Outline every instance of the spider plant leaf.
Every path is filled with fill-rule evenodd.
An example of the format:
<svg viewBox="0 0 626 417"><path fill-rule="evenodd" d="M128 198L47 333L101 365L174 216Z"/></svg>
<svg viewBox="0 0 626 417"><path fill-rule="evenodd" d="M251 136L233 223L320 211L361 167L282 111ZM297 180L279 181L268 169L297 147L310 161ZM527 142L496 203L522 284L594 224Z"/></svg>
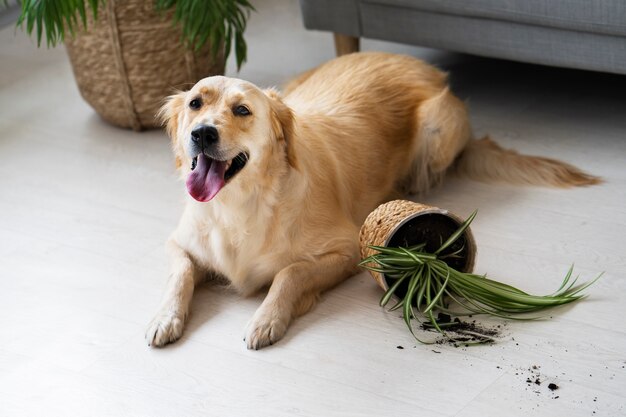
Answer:
<svg viewBox="0 0 626 417"><path fill-rule="evenodd" d="M455 258L459 258L461 257L460 255L465 248L465 245L463 245L457 250L453 252L439 257L441 259Z"/></svg>
<svg viewBox="0 0 626 417"><path fill-rule="evenodd" d="M405 248L400 248L400 250L412 259L419 263L423 263L426 261L432 261L437 259L437 256L433 254L430 254L422 252L414 252L410 251Z"/></svg>
<svg viewBox="0 0 626 417"><path fill-rule="evenodd" d="M428 305L430 305L431 301L431 288L432 290L431 284L432 276L431 278L430 268L427 267L424 280L427 283L426 286L425 298ZM430 321L430 322L435 328L439 332L445 335L445 333L439 326L431 310L426 312L425 313Z"/></svg>
<svg viewBox="0 0 626 417"><path fill-rule="evenodd" d="M519 289L512 286L477 275L468 273L464 273L457 271L452 270L452 273L456 275L458 278L459 283L469 285L467 286L481 287L487 290L496 289L514 294L524 295L528 295L528 294Z"/></svg>
<svg viewBox="0 0 626 417"><path fill-rule="evenodd" d="M400 299L397 303L388 310L390 312L397 310L402 307L403 307L406 300L404 299Z"/></svg>
<svg viewBox="0 0 626 417"><path fill-rule="evenodd" d="M402 256L406 253L399 248L384 247L382 246L369 245L371 246L368 246L370 249L378 251L380 254L397 255Z"/></svg>
<svg viewBox="0 0 626 417"><path fill-rule="evenodd" d="M384 294L380 301L380 304L383 308L387 304L394 294L397 289L404 281L410 274L409 272L406 272L403 276L394 282L394 284L388 288L388 289Z"/></svg>
<svg viewBox="0 0 626 417"><path fill-rule="evenodd" d="M372 263L376 263L376 259L375 255L371 255L373 256L370 256L361 260L358 264L358 266L364 266L367 264Z"/></svg>
<svg viewBox="0 0 626 417"><path fill-rule="evenodd" d="M373 266L369 265L364 265L363 267L371 271L386 274L387 272L391 272L387 269L380 268Z"/></svg>
<svg viewBox="0 0 626 417"><path fill-rule="evenodd" d="M549 295L539 296L527 293L513 286L496 281L483 276L455 270L444 261L445 258L459 256L465 248L456 249L451 253L440 255L444 250L448 248L465 232L476 215L476 210L439 248L435 253L424 253L425 244L421 244L406 248L370 247L379 252L359 262L364 268L384 273L387 279L397 279L381 300L381 305L386 305L400 285L399 278L404 282L410 277L407 294L389 311L402 308L405 323L416 340L421 341L415 334L412 324L414 320L437 330L450 340L455 341L445 334L446 323L439 323L435 318L435 311L452 313L456 315L471 314L488 314L506 319L523 320L535 320L542 317L528 317L528 313L533 313L552 307L573 302L584 297L581 293L600 278L604 274L599 274L593 281L577 286L579 277L573 278L573 264L569 269L557 291ZM457 341L464 344L480 344L493 342L492 338L480 338L477 342ZM457 304L463 311L459 312L449 306L446 300L450 300ZM424 318L427 322L421 322L420 317Z"/></svg>
<svg viewBox="0 0 626 417"><path fill-rule="evenodd" d="M388 264L392 264L395 266L406 267L410 267L414 269L417 265L423 264L423 261L417 260L417 261L412 258L403 257L395 255L388 255L386 256L377 256L377 258L382 260Z"/></svg>
<svg viewBox="0 0 626 417"><path fill-rule="evenodd" d="M414 266L410 265L411 266L407 266L393 265L392 263L388 263L386 259L384 258L378 258L376 261L379 265L385 268L392 270L399 270L397 271L406 270L414 270Z"/></svg>
<svg viewBox="0 0 626 417"><path fill-rule="evenodd" d="M403 309L403 317L406 323L409 328L411 327L410 319L412 314L411 307L411 300L416 292L419 281L419 275L416 273L411 276L408 287L407 292L404 298Z"/></svg>
<svg viewBox="0 0 626 417"><path fill-rule="evenodd" d="M409 251L405 248L400 248L401 251L406 255L412 259L416 262L420 264L424 263L423 262L423 260L419 259L416 254L410 251Z"/></svg>
<svg viewBox="0 0 626 417"><path fill-rule="evenodd" d="M440 253L455 242L465 231L469 226L472 222L476 216L478 211L476 209L460 226L434 253L436 255Z"/></svg>
<svg viewBox="0 0 626 417"><path fill-rule="evenodd" d="M569 283L568 281L568 284L565 289L562 290L562 294L564 294L568 293L571 289L571 288L575 286L576 283L580 277L580 275L577 275L572 281L571 278Z"/></svg>
<svg viewBox="0 0 626 417"><path fill-rule="evenodd" d="M423 277L423 268L420 272L420 276L419 277L420 283L419 288L416 294L415 301L415 303L419 311L421 305L423 304L423 300L425 293L427 289L427 284L428 284L424 278Z"/></svg>
<svg viewBox="0 0 626 417"><path fill-rule="evenodd" d="M446 288L450 278L450 274L448 270L448 273L446 277L444 282L441 285L437 293L430 303L427 306L424 310L424 312L430 312L436 304L440 301L443 294Z"/></svg>
<svg viewBox="0 0 626 417"><path fill-rule="evenodd" d="M468 311L469 313L474 314L481 314L485 313L481 310L477 308L467 304L463 301L462 302L462 298L457 296L454 291L449 291L447 287L444 293L452 299L464 309ZM461 314L455 313L455 315L459 315Z"/></svg>
<svg viewBox="0 0 626 417"><path fill-rule="evenodd" d="M368 247L379 252L378 254L375 254L367 258L382 259L386 259L390 258L395 259L402 259L406 262L412 259L415 263L422 264L426 260L432 260L437 259L435 255L422 252L411 251L410 249L400 247L396 248L392 248L375 246L370 246Z"/></svg>
<svg viewBox="0 0 626 417"><path fill-rule="evenodd" d="M566 286L570 279L572 275L574 267L574 264L572 264L569 269L560 286L553 294L554 295L559 295L560 291Z"/></svg>
<svg viewBox="0 0 626 417"><path fill-rule="evenodd" d="M426 245L426 243L421 243L407 248L409 251L414 252L422 252Z"/></svg>
<svg viewBox="0 0 626 417"><path fill-rule="evenodd" d="M597 281L603 276L605 272L601 272L598 276L589 282L577 287L572 288L572 289L565 294L563 295L566 295L570 297L582 297L584 296L579 296L578 294L592 285Z"/></svg>

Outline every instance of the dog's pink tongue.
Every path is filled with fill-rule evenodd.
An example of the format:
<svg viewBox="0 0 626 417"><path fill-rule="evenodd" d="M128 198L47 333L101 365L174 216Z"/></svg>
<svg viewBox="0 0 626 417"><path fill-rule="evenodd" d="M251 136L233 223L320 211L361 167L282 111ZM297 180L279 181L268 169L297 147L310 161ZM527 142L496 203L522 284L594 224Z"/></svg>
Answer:
<svg viewBox="0 0 626 417"><path fill-rule="evenodd" d="M224 175L226 168L226 161L219 161L211 159L203 154L199 154L196 167L189 175L186 182L187 189L190 195L199 202L206 202L212 199L221 189L225 185Z"/></svg>

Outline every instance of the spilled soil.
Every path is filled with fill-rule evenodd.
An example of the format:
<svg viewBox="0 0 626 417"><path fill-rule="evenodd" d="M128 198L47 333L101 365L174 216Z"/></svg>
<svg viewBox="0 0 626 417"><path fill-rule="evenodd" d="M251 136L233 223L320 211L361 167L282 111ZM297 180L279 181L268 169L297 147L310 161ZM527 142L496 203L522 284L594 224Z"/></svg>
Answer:
<svg viewBox="0 0 626 417"><path fill-rule="evenodd" d="M476 322L476 320L468 321L461 321L458 317L454 318L447 314L439 313L436 320L437 325L446 333L435 341L436 344L448 344L456 347L461 346L467 346L477 344L486 344L493 343L502 336L503 325L500 324L491 326L486 326ZM421 330L440 333L430 322L424 322L421 326Z"/></svg>

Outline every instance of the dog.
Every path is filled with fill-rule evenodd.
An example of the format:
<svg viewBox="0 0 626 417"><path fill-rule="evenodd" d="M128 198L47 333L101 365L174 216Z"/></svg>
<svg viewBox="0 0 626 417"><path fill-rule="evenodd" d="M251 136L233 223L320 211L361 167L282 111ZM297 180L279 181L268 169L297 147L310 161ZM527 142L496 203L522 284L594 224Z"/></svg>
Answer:
<svg viewBox="0 0 626 417"><path fill-rule="evenodd" d="M558 160L523 155L502 148L488 138L473 139L465 104L451 93L445 73L413 57L374 52L350 54L330 61L297 77L287 85L283 96L273 88L263 90L246 81L219 76L204 78L189 90L170 96L160 112L173 146L177 169L189 192L183 214L168 243L171 259L171 273L161 308L148 327L145 338L150 346L162 346L181 338L195 286L209 275L224 276L235 290L247 296L269 286L268 294L244 330L248 349L260 349L281 340L293 319L312 309L321 294L359 271L358 231L366 216L380 204L403 194L423 193L438 183L451 168L462 175L482 181L498 180L510 183L562 187L596 185L601 180Z"/></svg>

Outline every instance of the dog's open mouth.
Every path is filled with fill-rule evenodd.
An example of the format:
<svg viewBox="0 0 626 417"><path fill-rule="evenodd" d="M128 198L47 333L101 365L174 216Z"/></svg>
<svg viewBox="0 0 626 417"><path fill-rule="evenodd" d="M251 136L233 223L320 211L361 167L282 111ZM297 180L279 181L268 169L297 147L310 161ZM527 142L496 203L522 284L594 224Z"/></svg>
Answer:
<svg viewBox="0 0 626 417"><path fill-rule="evenodd" d="M241 152L233 158L225 161L214 159L204 154L200 154L193 159L191 167L191 172L187 179L186 184L189 194L195 199L202 202L211 201L225 185L229 181L244 168L248 160L248 154Z"/></svg>

